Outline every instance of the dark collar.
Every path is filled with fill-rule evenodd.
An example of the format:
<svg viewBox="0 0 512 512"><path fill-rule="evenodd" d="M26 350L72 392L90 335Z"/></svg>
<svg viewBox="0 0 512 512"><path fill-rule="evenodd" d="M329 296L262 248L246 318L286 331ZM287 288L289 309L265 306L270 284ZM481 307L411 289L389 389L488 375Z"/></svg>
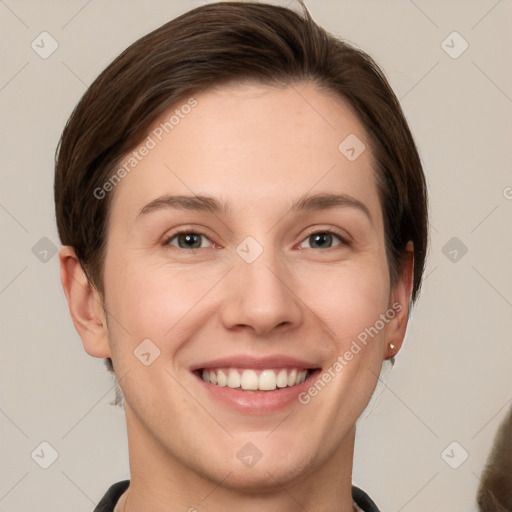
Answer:
<svg viewBox="0 0 512 512"><path fill-rule="evenodd" d="M130 480L123 480L112 485L94 510L94 512L113 512L115 506L120 497L126 490L129 486ZM353 499L360 508L365 512L379 512L379 510L375 504L367 494L357 487L353 486L352 489L352 493Z"/></svg>

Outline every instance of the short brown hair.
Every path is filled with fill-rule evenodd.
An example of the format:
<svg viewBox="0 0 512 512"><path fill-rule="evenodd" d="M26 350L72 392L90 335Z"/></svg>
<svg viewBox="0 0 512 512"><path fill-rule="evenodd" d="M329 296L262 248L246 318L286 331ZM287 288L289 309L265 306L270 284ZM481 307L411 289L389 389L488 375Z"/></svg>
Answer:
<svg viewBox="0 0 512 512"><path fill-rule="evenodd" d="M391 282L396 281L407 241L414 243L414 279L411 301L416 300L424 268L428 237L427 192L421 161L402 109L383 73L369 55L318 26L302 3L302 15L288 8L254 2L219 2L194 9L165 24L132 44L107 67L90 86L74 110L64 129L56 154L55 197L57 226L62 244L72 246L90 282L103 295L103 261L106 243L109 206L112 193L99 200L93 193L113 175L117 162L144 139L153 121L168 108L188 95L224 84L251 81L272 85L284 85L307 81L336 94L352 107L365 128L376 165L376 175L384 221L387 256ZM113 368L109 358L106 366Z"/></svg>

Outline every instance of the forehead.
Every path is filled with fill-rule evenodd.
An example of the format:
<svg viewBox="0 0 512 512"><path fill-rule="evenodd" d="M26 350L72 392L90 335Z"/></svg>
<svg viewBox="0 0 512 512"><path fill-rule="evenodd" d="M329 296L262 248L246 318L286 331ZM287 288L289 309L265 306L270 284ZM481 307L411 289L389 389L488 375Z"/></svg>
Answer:
<svg viewBox="0 0 512 512"><path fill-rule="evenodd" d="M137 157L131 151L119 165L129 170L115 188L110 214L133 219L144 205L165 193L214 196L240 207L250 207L276 213L278 206L305 194L320 192L347 193L365 202L372 209L378 200L371 153L364 128L348 104L332 93L320 90L312 84L302 83L279 87L248 83L219 87L183 98L155 120L146 137L136 149Z"/></svg>

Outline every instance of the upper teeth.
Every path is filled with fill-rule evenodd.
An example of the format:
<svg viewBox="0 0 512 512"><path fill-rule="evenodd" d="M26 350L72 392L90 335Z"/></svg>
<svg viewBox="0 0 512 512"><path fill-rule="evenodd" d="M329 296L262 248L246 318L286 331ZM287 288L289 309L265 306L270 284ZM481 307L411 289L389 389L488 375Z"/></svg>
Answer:
<svg viewBox="0 0 512 512"><path fill-rule="evenodd" d="M304 382L307 376L307 370L301 369L282 369L278 370L270 369L259 370L247 369L204 369L202 372L202 379L207 382L223 387L238 388L245 390L275 390L276 387L281 388L298 384Z"/></svg>

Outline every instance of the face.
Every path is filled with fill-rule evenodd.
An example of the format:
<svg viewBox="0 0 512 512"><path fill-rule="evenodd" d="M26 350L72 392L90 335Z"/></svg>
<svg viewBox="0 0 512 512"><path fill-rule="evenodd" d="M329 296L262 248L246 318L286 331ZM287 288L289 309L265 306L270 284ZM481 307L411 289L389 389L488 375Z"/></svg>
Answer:
<svg viewBox="0 0 512 512"><path fill-rule="evenodd" d="M336 467L352 450L355 422L371 398L390 340L399 335L398 319L405 313L407 300L400 283L391 288L385 250L383 223L371 153L364 129L347 104L334 96L305 83L279 88L251 84L225 87L195 95L186 109L188 98L157 120L138 151L129 173L114 187L104 271L109 348L125 399L129 436L137 440L140 454L153 452L166 463L213 480L230 473L228 486L257 487L296 480L318 471ZM349 135L351 144L339 146ZM162 129L176 110L175 119Z"/></svg>

